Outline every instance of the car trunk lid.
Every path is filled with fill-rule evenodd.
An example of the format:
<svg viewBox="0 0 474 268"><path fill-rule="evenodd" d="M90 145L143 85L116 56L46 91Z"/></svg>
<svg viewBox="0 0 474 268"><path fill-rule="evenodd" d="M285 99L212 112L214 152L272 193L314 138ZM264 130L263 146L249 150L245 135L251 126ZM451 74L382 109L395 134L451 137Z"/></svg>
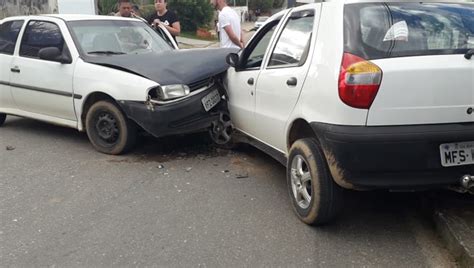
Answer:
<svg viewBox="0 0 474 268"><path fill-rule="evenodd" d="M439 56L428 56L397 58L371 61L381 68L383 73L383 79L376 97L368 113L367 125L395 125L418 124L432 124L462 122L473 122L472 109L474 105L474 61L467 60L461 55L443 55Z"/></svg>

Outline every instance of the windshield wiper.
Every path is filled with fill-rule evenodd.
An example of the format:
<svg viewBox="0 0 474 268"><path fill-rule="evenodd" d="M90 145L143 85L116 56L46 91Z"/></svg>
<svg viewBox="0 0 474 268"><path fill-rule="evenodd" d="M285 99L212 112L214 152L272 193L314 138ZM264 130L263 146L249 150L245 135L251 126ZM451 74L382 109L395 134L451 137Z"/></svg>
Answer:
<svg viewBox="0 0 474 268"><path fill-rule="evenodd" d="M470 60L474 54L474 49L470 49L464 56L466 59Z"/></svg>
<svg viewBox="0 0 474 268"><path fill-rule="evenodd" d="M90 52L86 52L89 54L101 54L112 55L116 55L127 54L123 52L113 51L92 51Z"/></svg>

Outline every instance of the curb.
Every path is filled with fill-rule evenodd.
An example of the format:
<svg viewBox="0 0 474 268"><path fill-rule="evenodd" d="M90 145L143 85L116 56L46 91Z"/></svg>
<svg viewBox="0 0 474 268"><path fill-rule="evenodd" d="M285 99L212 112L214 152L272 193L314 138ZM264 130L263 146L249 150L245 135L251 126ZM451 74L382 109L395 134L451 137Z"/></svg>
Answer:
<svg viewBox="0 0 474 268"><path fill-rule="evenodd" d="M181 48L211 48L217 45L215 44L217 43L212 43L204 45L200 44L201 45L191 44L190 44L186 42L178 42L178 46Z"/></svg>
<svg viewBox="0 0 474 268"><path fill-rule="evenodd" d="M467 218L462 216L468 209L464 210L461 205L460 208L435 208L432 214L436 229L441 237L446 242L446 246L458 263L460 267L474 267L474 233L469 224Z"/></svg>

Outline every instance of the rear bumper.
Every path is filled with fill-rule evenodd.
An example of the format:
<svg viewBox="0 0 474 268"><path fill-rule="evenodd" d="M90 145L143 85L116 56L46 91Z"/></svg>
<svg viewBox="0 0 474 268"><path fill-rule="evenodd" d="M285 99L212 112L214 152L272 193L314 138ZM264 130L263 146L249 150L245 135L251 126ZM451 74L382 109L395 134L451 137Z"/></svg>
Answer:
<svg viewBox="0 0 474 268"><path fill-rule="evenodd" d="M139 125L146 131L156 137L161 137L176 134L182 134L202 131L211 127L212 122L219 119L219 110L225 108L225 101L221 99L220 103L213 107L210 111L206 112L201 101L201 99L212 91L219 88L212 87L204 91L176 102L163 105L151 104L146 104L142 102L124 101L119 101L120 106L128 117ZM222 98L222 91L220 92Z"/></svg>
<svg viewBox="0 0 474 268"><path fill-rule="evenodd" d="M469 165L453 167L443 167L441 164L439 144L466 141L474 141L474 123L460 124L399 126L376 127L356 126L344 126L319 123L312 123L311 126L318 136L325 153L333 178L342 186L348 188L400 188L437 187L458 184L462 176L466 174L474 174L474 165Z"/></svg>

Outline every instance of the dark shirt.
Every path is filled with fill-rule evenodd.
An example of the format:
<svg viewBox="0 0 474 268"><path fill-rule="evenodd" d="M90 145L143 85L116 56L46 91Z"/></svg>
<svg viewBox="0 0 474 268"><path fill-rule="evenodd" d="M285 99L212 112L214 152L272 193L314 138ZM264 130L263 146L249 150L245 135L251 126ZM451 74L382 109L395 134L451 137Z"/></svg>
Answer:
<svg viewBox="0 0 474 268"><path fill-rule="evenodd" d="M172 24L179 21L177 15L172 11L171 10L167 10L167 11L164 15L160 16L155 12L150 16L146 19L149 24L152 24L155 19L158 19L166 25L172 27ZM176 42L176 38L174 35L173 37L175 40Z"/></svg>

